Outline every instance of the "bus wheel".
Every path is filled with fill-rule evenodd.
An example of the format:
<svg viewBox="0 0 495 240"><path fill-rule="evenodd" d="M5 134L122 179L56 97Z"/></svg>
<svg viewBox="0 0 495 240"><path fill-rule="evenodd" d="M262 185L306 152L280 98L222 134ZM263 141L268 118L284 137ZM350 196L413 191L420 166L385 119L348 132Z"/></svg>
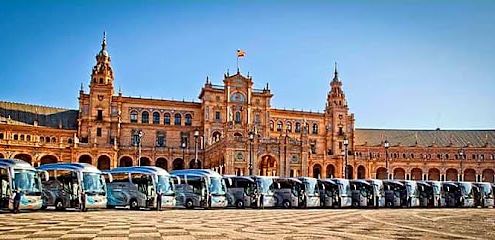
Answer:
<svg viewBox="0 0 495 240"><path fill-rule="evenodd" d="M240 209L243 208L244 208L244 204L243 201L239 200L237 200L236 204L236 208Z"/></svg>
<svg viewBox="0 0 495 240"><path fill-rule="evenodd" d="M191 199L187 199L185 205L186 208L189 209L193 209L194 205L193 206L193 201Z"/></svg>
<svg viewBox="0 0 495 240"><path fill-rule="evenodd" d="M354 208L358 208L359 206L358 202L353 202L352 204Z"/></svg>
<svg viewBox="0 0 495 240"><path fill-rule="evenodd" d="M387 207L391 208L392 206L392 202L387 202L386 205Z"/></svg>
<svg viewBox="0 0 495 240"><path fill-rule="evenodd" d="M130 202L130 208L134 210L137 210L138 208L138 203L136 199L132 199Z"/></svg>
<svg viewBox="0 0 495 240"><path fill-rule="evenodd" d="M113 209L116 207L112 205L107 205L106 208L109 209Z"/></svg>
<svg viewBox="0 0 495 240"><path fill-rule="evenodd" d="M283 203L283 207L287 209L290 208L291 208L291 204L288 200L284 200Z"/></svg>
<svg viewBox="0 0 495 240"><path fill-rule="evenodd" d="M64 210L64 206L62 201L61 199L57 199L55 203L55 206L56 210L60 211Z"/></svg>

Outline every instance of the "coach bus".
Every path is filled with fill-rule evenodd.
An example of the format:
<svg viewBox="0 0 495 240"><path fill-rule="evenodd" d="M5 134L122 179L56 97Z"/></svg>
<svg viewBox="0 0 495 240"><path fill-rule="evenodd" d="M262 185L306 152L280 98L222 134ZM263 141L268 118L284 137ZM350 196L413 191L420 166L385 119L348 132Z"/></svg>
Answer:
<svg viewBox="0 0 495 240"><path fill-rule="evenodd" d="M86 195L86 208L90 209L99 208L104 208L107 206L106 185L104 175L98 168L86 163L54 163L50 164L44 164L36 169L48 172L49 177L48 181L43 181L43 199L44 201L43 208L50 206L54 206L56 210L63 210L67 208L73 208L80 207L80 196L83 191Z"/></svg>
<svg viewBox="0 0 495 240"><path fill-rule="evenodd" d="M128 207L131 209L136 210L142 208L158 208L157 198L157 194L161 194L162 198L161 203L161 208L170 208L175 207L176 202L175 199L176 194L173 181L174 178L165 170L159 167L147 166L135 166L131 167L121 167L115 168L106 172L110 173L113 179L108 188L108 199L107 208L113 208L117 206L122 207Z"/></svg>
<svg viewBox="0 0 495 240"><path fill-rule="evenodd" d="M180 179L180 183L176 185L176 194L177 206L183 206L189 209L196 207L207 208L224 208L228 206L227 195L227 189L224 178L218 173L212 170L206 169L186 169L182 170L174 170L169 173L177 177Z"/></svg>
<svg viewBox="0 0 495 240"><path fill-rule="evenodd" d="M337 183L330 179L318 179L319 188L320 192L320 200L321 206L325 208L329 207L331 208L338 207L339 199L338 201L339 195L339 186Z"/></svg>
<svg viewBox="0 0 495 240"><path fill-rule="evenodd" d="M405 185L401 182L394 180L383 180L385 192L386 207L401 207L406 205L407 199L407 190Z"/></svg>
<svg viewBox="0 0 495 240"><path fill-rule="evenodd" d="M302 188L303 186L305 196L301 196L299 197L304 197L306 199L303 207L319 207L321 206L320 199L321 201L320 194L320 184L319 186L318 181L316 178L308 177L299 177L299 179L303 184Z"/></svg>
<svg viewBox="0 0 495 240"><path fill-rule="evenodd" d="M407 207L419 207L420 205L419 195L418 186L416 181L408 180L398 180L403 183L406 188L406 194L405 203Z"/></svg>
<svg viewBox="0 0 495 240"><path fill-rule="evenodd" d="M474 183L480 190L481 195L480 206L483 207L493 207L494 205L494 194L491 183L485 182L476 182L478 183Z"/></svg>
<svg viewBox="0 0 495 240"><path fill-rule="evenodd" d="M27 209L32 210L37 210L42 208L42 184L38 171L28 163L24 161L16 159L1 159L0 160L0 209L8 209L13 211L13 204L10 200L14 190L18 189L22 194L19 206L19 210ZM48 177L45 171L45 180Z"/></svg>
<svg viewBox="0 0 495 240"><path fill-rule="evenodd" d="M433 196L434 194L433 202L433 206L436 207L445 207L446 205L445 191L443 190L443 186L442 182L438 181L427 181L427 183L431 185L433 189Z"/></svg>
<svg viewBox="0 0 495 240"><path fill-rule="evenodd" d="M366 179L364 180L373 185L373 190L374 202L373 206L376 207L385 207L385 192L384 188L383 181L378 179Z"/></svg>
<svg viewBox="0 0 495 240"><path fill-rule="evenodd" d="M305 207L306 195L302 190L304 190L304 186L303 182L296 178L288 177L277 177L273 179L275 186L273 190L275 198L277 199L277 207L289 208L296 207Z"/></svg>
<svg viewBox="0 0 495 240"><path fill-rule="evenodd" d="M356 208L361 207L373 207L375 204L374 190L374 186L370 183L364 180L360 179L355 179L357 180L350 180L351 193L352 197L352 206Z"/></svg>
<svg viewBox="0 0 495 240"><path fill-rule="evenodd" d="M255 195L256 184L254 180L250 177L246 176L224 175L223 177L226 183L227 189L227 198L229 207L244 208L245 206L250 207L255 203L256 196Z"/></svg>
<svg viewBox="0 0 495 240"><path fill-rule="evenodd" d="M470 182L443 182L443 190L445 193L446 205L449 207L474 207L474 201L473 184Z"/></svg>
<svg viewBox="0 0 495 240"><path fill-rule="evenodd" d="M339 190L337 200L338 200L337 207L342 208L347 207L351 207L352 205L352 194L350 186L350 181L347 179L333 178L335 179L330 179L334 182L339 186Z"/></svg>
<svg viewBox="0 0 495 240"><path fill-rule="evenodd" d="M276 207L277 205L277 199L275 196L274 190L277 188L277 184L275 182L275 178L277 177L271 176L252 176L252 177L256 184L256 190L257 194L261 196L262 206L265 207Z"/></svg>

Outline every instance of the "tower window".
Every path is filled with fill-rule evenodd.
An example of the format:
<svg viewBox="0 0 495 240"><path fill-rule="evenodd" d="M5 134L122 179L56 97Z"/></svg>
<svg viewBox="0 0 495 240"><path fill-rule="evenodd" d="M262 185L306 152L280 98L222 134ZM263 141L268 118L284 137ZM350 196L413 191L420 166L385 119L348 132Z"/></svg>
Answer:
<svg viewBox="0 0 495 240"><path fill-rule="evenodd" d="M235 114L235 122L237 123L241 123L241 114L238 110Z"/></svg>
<svg viewBox="0 0 495 240"><path fill-rule="evenodd" d="M220 119L221 121L221 116L219 111L216 111L215 114L215 120L219 121Z"/></svg>
<svg viewBox="0 0 495 240"><path fill-rule="evenodd" d="M154 112L153 115L153 124L159 124L160 122L160 114L158 112Z"/></svg>
<svg viewBox="0 0 495 240"><path fill-rule="evenodd" d="M97 128L96 136L97 135L99 137L103 136L102 135L102 128Z"/></svg>
<svg viewBox="0 0 495 240"><path fill-rule="evenodd" d="M103 110L97 110L97 119L95 120L102 121L103 119Z"/></svg>
<svg viewBox="0 0 495 240"><path fill-rule="evenodd" d="M142 123L148 124L149 122L149 113L146 111L145 110L142 114Z"/></svg>
<svg viewBox="0 0 495 240"><path fill-rule="evenodd" d="M132 111L130 115L130 122L133 123L137 123L138 121L138 113L136 111Z"/></svg>
<svg viewBox="0 0 495 240"><path fill-rule="evenodd" d="M187 126L191 126L192 124L192 118L191 114L186 114L185 117L185 125Z"/></svg>
<svg viewBox="0 0 495 240"><path fill-rule="evenodd" d="M170 115L169 113L165 113L164 118L164 125L170 125L171 122Z"/></svg>
<svg viewBox="0 0 495 240"><path fill-rule="evenodd" d="M181 125L181 115L179 114L175 114L175 118L174 125Z"/></svg>

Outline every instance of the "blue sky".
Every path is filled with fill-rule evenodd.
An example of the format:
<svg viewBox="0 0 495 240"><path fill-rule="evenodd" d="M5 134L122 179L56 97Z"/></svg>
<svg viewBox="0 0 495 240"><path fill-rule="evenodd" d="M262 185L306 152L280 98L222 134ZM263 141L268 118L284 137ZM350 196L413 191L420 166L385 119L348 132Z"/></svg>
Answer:
<svg viewBox="0 0 495 240"><path fill-rule="evenodd" d="M223 74L229 69L232 74L236 67L236 49L240 48L246 51L246 57L240 60L241 73L252 75L256 88L263 88L268 82L273 93L272 106L276 108L323 111L333 72L333 63L337 61L351 112L355 114L357 128L436 129L495 129L495 1L407 1L400 3L393 1L293 1L286 2L240 1L216 1L205 3L198 1L169 2L165 1L133 1L88 2L46 1L42 3L15 1L1 1L0 6L0 100L78 109L77 95L82 82L87 92L91 70L101 45L103 31L107 32L108 50L112 57L116 91L121 88L124 95L169 99L196 101L207 75L214 84L222 84Z"/></svg>

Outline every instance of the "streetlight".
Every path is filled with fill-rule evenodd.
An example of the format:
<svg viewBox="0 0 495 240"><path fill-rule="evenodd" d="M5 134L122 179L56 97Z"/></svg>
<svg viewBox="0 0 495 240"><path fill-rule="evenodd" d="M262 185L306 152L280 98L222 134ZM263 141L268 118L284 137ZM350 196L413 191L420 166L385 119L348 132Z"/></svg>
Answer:
<svg viewBox="0 0 495 240"><path fill-rule="evenodd" d="M138 166L141 166L141 156L142 140L143 135L144 137L144 132L141 130L139 130L138 135Z"/></svg>
<svg viewBox="0 0 495 240"><path fill-rule="evenodd" d="M249 140L249 164L248 168L249 172L249 176L253 175L252 174L252 144L254 140L254 133L251 131L250 131L248 136Z"/></svg>
<svg viewBox="0 0 495 240"><path fill-rule="evenodd" d="M343 145L344 143L345 151L344 156L345 162L344 171L345 171L344 173L345 179L348 179L348 168L347 164L348 165L347 161L348 149L349 141L346 136L344 136Z"/></svg>
<svg viewBox="0 0 495 240"><path fill-rule="evenodd" d="M387 179L390 179L389 173L389 169L388 154L389 143L386 139L384 143L385 151L385 155L386 165L386 169Z"/></svg>
<svg viewBox="0 0 495 240"><path fill-rule="evenodd" d="M195 144L195 167L198 168L199 168L198 159L198 146L197 142L199 135L199 131L197 128L194 132Z"/></svg>
<svg viewBox="0 0 495 240"><path fill-rule="evenodd" d="M182 153L182 157L184 163L185 161L185 153L186 143L184 139L183 139L181 143Z"/></svg>
<svg viewBox="0 0 495 240"><path fill-rule="evenodd" d="M463 181L463 166L464 152L462 147L461 147L458 152L458 153L460 157L460 175L458 177L458 181Z"/></svg>

